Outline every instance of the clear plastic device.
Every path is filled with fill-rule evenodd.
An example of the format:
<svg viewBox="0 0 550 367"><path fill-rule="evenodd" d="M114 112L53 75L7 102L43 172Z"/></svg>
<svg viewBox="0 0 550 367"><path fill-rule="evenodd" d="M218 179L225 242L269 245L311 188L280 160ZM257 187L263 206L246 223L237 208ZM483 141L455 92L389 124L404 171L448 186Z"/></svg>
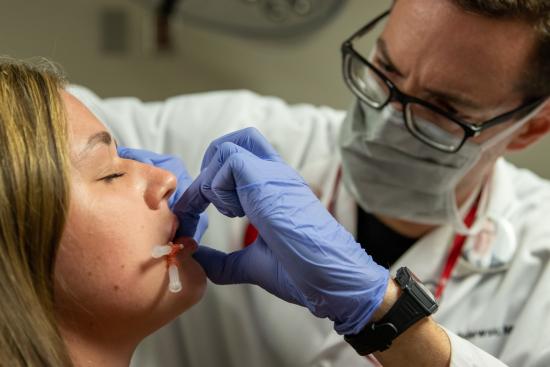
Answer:
<svg viewBox="0 0 550 367"><path fill-rule="evenodd" d="M160 259L166 257L167 266L168 272L169 283L168 287L169 291L173 293L179 293L182 289L182 284L180 280L178 266L178 261L176 257L177 253L182 250L184 246L181 244L174 244L171 242L165 245L158 245L154 247L151 253L151 256L156 259Z"/></svg>

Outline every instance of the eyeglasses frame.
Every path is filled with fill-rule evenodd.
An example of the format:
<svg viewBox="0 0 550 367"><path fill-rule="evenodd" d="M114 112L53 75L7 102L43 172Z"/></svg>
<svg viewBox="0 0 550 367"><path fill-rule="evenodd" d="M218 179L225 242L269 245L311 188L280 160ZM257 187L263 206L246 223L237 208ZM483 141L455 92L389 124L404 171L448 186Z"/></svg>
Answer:
<svg viewBox="0 0 550 367"><path fill-rule="evenodd" d="M405 124L411 134L426 144L441 151L449 153L457 153L468 139L477 136L483 131L502 123L509 121L511 117L519 114L525 112L525 116L546 100L547 96L533 99L510 111L504 113L478 124L471 123L463 120L447 112L433 104L400 91L398 87L381 71L353 48L353 42L364 35L369 31L381 20L390 14L391 8L369 22L353 34L341 44L343 73L344 79L347 85L356 96L373 108L380 110L389 104L396 101L402 104ZM443 145L433 141L416 131L407 112L408 110L407 105L411 103L416 103L445 117L457 124L464 130L464 135L462 140L456 148L452 149L448 149ZM370 100L356 87L351 74L351 59L354 57L364 63L367 67L379 76L389 89L389 95L385 102L378 104Z"/></svg>

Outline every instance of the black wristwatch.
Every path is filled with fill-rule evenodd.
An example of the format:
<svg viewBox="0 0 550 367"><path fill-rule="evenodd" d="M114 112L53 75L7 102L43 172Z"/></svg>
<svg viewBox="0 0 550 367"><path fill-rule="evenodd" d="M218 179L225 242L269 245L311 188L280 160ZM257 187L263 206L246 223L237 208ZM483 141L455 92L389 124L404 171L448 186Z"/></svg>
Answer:
<svg viewBox="0 0 550 367"><path fill-rule="evenodd" d="M432 294L418 279L411 270L405 267L401 267L397 272L395 280L401 288L402 292L398 299L386 314L378 321L369 323L364 327L362 331L354 335L345 335L345 340L361 355L366 355L378 351L383 351L389 348L393 340L416 322L436 312L438 307L437 302Z"/></svg>

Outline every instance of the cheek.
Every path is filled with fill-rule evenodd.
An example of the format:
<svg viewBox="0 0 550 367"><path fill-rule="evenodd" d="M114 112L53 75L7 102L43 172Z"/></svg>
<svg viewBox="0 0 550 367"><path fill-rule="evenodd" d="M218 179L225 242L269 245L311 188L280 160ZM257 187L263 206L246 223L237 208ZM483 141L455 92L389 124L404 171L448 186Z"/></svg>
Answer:
<svg viewBox="0 0 550 367"><path fill-rule="evenodd" d="M163 260L152 259L151 252L153 246L166 242L173 216L166 207L156 210L150 210L141 198L130 200L121 195L105 196L99 201L85 200L86 196L80 192L80 197L72 202L68 221L56 261L56 274L57 284L56 301L77 318L85 319L93 313L94 319L112 325L119 325L135 322L136 318L150 321L155 325L166 322L199 300L205 288L205 274L194 260L180 269L184 290L176 295L168 294L166 266Z"/></svg>
<svg viewBox="0 0 550 367"><path fill-rule="evenodd" d="M168 279L165 261L146 258L135 261L124 256L95 257L83 256L66 246L59 251L56 269L56 276L59 292L56 292L56 299L66 307L66 311L85 319L92 314L95 320L117 324L122 324L140 319L145 322L147 318L165 323L200 300L206 286L206 277L201 267L192 258L182 262L179 268L183 289L180 293L174 294L168 292Z"/></svg>

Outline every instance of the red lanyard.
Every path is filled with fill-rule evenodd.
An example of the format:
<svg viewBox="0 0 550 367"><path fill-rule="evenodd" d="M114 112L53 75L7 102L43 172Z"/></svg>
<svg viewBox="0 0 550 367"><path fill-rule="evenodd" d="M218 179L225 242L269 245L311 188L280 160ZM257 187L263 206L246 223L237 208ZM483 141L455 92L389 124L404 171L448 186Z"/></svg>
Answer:
<svg viewBox="0 0 550 367"><path fill-rule="evenodd" d="M435 289L435 298L438 299L442 296L443 292L450 277L462 252L462 250L466 241L466 236L464 235L456 234L454 238L452 247L450 252L447 258L444 266ZM468 213L464 220L464 224L469 228L471 227L475 219L477 213L479 198L478 198Z"/></svg>

